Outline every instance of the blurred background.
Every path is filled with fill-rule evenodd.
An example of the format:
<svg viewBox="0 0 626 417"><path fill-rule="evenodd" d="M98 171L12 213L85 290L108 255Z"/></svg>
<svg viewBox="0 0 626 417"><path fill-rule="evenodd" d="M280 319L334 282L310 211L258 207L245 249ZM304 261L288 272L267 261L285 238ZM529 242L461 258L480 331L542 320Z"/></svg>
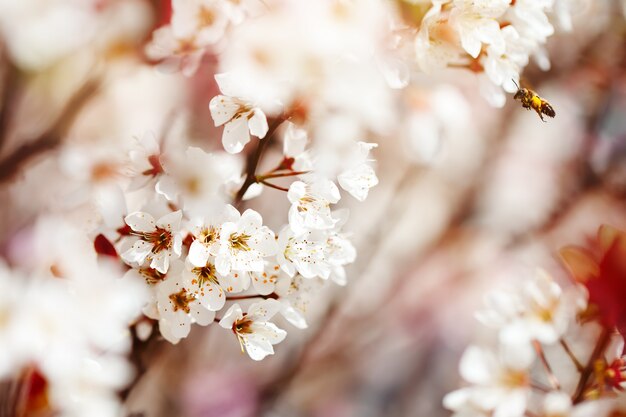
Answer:
<svg viewBox="0 0 626 417"><path fill-rule="evenodd" d="M509 97L503 109L492 108L479 96L476 75L467 70L446 70L433 75L416 74L403 94L405 117L397 133L380 139L374 154L380 183L363 205L347 199L342 204L352 210L348 226L359 257L348 269L348 286L331 286L307 308L308 330L292 332L274 355L257 364L239 352L234 338L224 338L219 328L196 328L181 344L155 343L142 349L134 360L142 375L125 400L132 416L238 417L251 416L448 416L441 404L442 396L459 385L458 360L466 345L489 337L472 317L486 290L522 279L540 266L557 276L563 275L554 253L565 244L586 242L603 222L626 229L626 28L622 1L583 1L573 13L573 31L557 33L547 43L552 68L545 72L530 63L521 80L551 102L558 116L544 123ZM168 137L168 141L198 144L206 149L220 149L221 130L213 127L207 103L218 93L213 77L217 60L207 55L196 75L189 77L156 69L143 52L152 30L169 17L167 0L85 0L90 10L63 9L63 2L40 0L0 0L1 65L0 166L0 246L6 257L10 241L43 212L61 209L71 176L55 161L62 146L92 146L96 149L113 149L149 130ZM268 192L252 203L269 225L276 226L286 217L288 202L277 203ZM88 216L77 209L74 216Z"/></svg>

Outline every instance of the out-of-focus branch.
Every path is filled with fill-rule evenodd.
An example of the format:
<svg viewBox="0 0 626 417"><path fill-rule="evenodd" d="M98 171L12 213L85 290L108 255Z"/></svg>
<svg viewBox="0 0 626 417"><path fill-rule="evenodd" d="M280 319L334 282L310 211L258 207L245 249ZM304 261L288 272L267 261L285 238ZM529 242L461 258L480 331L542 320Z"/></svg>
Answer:
<svg viewBox="0 0 626 417"><path fill-rule="evenodd" d="M65 136L74 122L77 116L84 107L87 102L94 96L99 87L100 83L98 80L90 80L79 89L68 102L61 114L49 129L30 142L19 147L15 151L0 162L0 182L7 181L17 174L23 165L32 158L40 154L57 146Z"/></svg>
<svg viewBox="0 0 626 417"><path fill-rule="evenodd" d="M8 134L12 112L12 105L17 94L19 82L19 71L14 65L7 60L4 67L2 87L2 92L0 100L0 150L5 142Z"/></svg>

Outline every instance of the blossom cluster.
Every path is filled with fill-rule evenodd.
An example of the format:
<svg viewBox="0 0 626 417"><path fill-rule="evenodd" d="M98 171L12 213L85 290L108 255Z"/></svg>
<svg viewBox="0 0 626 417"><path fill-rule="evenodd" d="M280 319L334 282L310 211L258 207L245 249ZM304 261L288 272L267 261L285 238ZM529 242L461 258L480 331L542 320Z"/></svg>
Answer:
<svg viewBox="0 0 626 417"><path fill-rule="evenodd" d="M607 312L623 295L616 286L611 293L605 290L624 278L623 260L617 261L621 266L616 270L614 262L624 256L625 233L604 225L599 231L600 260L596 261L588 249L568 247L561 250L562 258L574 278L567 286L559 285L546 271L538 270L536 274L512 289L494 291L485 297L485 307L476 313L476 318L483 324L497 331L496 347L469 346L462 356L459 367L460 374L469 385L446 395L443 404L457 416L472 417L496 416L501 417L519 417L527 415L549 417L588 416L603 416L623 410L626 372L623 329L614 321L615 311ZM581 352L588 358L583 363Z"/></svg>
<svg viewBox="0 0 626 417"><path fill-rule="evenodd" d="M548 37L555 33L554 21L565 30L572 30L571 11L577 5L566 0L490 0L478 1L456 0L433 1L433 7L424 15L416 40L416 57L420 68L427 73L432 73L447 67L465 67L479 74L483 94L490 103L499 107L505 103L504 91L510 93L518 89L521 73L532 57L543 70L551 68L545 45Z"/></svg>
<svg viewBox="0 0 626 417"><path fill-rule="evenodd" d="M348 283L346 268L358 256L349 235L348 210L339 206L344 197L363 202L378 183L372 155L382 139L408 135L435 137L466 135L470 120L467 101L451 87L433 88L423 100L414 84L417 72L431 73L440 69L459 67L477 72L490 86L488 97L493 104L503 105L503 90L511 93L531 55L547 66L544 44L554 30L549 15L567 23L569 0L328 0L312 1L290 0L0 0L0 27L7 63L6 80L33 84L20 103L52 85L67 89L68 79L90 66L113 108L128 108L131 94L118 98L116 80L133 71L157 73L164 84L176 78L172 91L182 86L211 85L204 107L221 139L191 137L189 126L177 130L170 122L157 134L143 132L156 128L145 126L129 135L97 125L118 137L102 141L71 137L68 126L82 109L73 99L48 138L16 152L42 152L58 146L43 163L27 155L30 170L11 187L11 195L28 200L23 206L40 207L39 217L0 245L5 262L0 265L0 377L46 386L37 404L60 415L117 416L120 391L132 381L133 370L128 357L135 344L162 338L174 344L189 336L192 325L213 326L256 361L267 357L286 336L281 320L304 329L306 307L322 285ZM493 309L481 315L486 323L499 328L503 345L530 346L557 342L576 313L572 303L562 302L561 290L543 274L522 299L493 300ZM455 409L495 410L498 405L473 400L481 395L466 390L449 401ZM267 213L253 204L260 195L284 196L285 218L280 218L280 198ZM51 172L63 179L60 189L26 188ZM30 121L28 111L5 112L8 103L3 103L2 130L11 113ZM119 125L141 123L121 111ZM525 409L526 389L516 397L517 410ZM163 20L153 27L150 15L165 11ZM12 98L13 89L3 85L3 97ZM48 94L53 102L69 92ZM176 108L175 117L190 111Z"/></svg>

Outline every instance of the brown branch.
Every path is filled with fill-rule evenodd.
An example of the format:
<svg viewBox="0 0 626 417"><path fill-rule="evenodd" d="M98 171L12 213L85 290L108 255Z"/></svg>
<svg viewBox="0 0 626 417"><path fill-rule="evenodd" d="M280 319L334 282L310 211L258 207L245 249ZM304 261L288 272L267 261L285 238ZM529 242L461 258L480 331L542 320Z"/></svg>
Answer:
<svg viewBox="0 0 626 417"><path fill-rule="evenodd" d="M69 101L61 114L50 128L32 141L19 147L15 151L0 162L0 182L4 182L14 177L25 163L36 156L59 145L80 112L89 99L93 97L99 86L99 81L92 80L87 82L84 86L79 89Z"/></svg>
<svg viewBox="0 0 626 417"><path fill-rule="evenodd" d="M265 300L270 299L278 299L279 295L275 293L273 293L266 295L254 294L250 295L232 296L227 296L226 301L244 300L260 298Z"/></svg>
<svg viewBox="0 0 626 417"><path fill-rule="evenodd" d="M612 330L603 326L602 332L590 357L582 373L575 392L572 398L572 403L577 404L583 400L589 379L593 373L595 363L603 354L610 341Z"/></svg>
<svg viewBox="0 0 626 417"><path fill-rule="evenodd" d="M532 343L539 358L544 368L550 383L555 390L560 390L561 388L560 384L549 364L546 357L542 346L538 341L534 340Z"/></svg>
<svg viewBox="0 0 626 417"><path fill-rule="evenodd" d="M560 343L563 348L574 364L579 372L583 372L584 368L583 366L571 350L569 346L563 338L560 338Z"/></svg>
<svg viewBox="0 0 626 417"><path fill-rule="evenodd" d="M276 189L281 191L288 192L289 190L288 188L279 186L277 185L264 180L259 180L260 183L270 188Z"/></svg>
<svg viewBox="0 0 626 417"><path fill-rule="evenodd" d="M283 117L279 117L272 122L264 139L259 139L257 142L257 146L254 152L248 155L246 166L246 176L243 184L237 193L234 199L233 205L237 207L241 204L243 197L250 186L256 182L256 170L265 149L273 138L275 131L286 119Z"/></svg>
<svg viewBox="0 0 626 417"><path fill-rule="evenodd" d="M5 64L3 85L2 86L2 97L0 100L0 150L6 141L9 131L11 117L13 113L12 109L12 105L18 93L19 79L19 71L14 65L7 60Z"/></svg>

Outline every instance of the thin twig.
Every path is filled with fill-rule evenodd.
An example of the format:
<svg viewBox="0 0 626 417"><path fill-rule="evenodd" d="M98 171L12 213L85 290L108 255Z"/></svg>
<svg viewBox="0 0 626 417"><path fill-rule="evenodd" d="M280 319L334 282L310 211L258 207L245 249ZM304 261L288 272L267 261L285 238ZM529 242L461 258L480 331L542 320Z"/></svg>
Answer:
<svg viewBox="0 0 626 417"><path fill-rule="evenodd" d="M538 341L534 340L533 345L546 372L549 381L553 388L560 391L560 384L554 373L551 368L545 356L545 354L541 345Z"/></svg>
<svg viewBox="0 0 626 417"><path fill-rule="evenodd" d="M308 173L311 171L289 171L291 172L281 173L271 173L259 175L256 176L257 181L258 181L275 178L286 177L301 175L303 175Z"/></svg>
<svg viewBox="0 0 626 417"><path fill-rule="evenodd" d="M576 404L582 401L589 379L593 373L595 363L603 354L611 338L612 330L603 326L602 332L590 357L585 367L582 372L575 392L572 398L572 402Z"/></svg>
<svg viewBox="0 0 626 417"><path fill-rule="evenodd" d="M264 180L259 180L260 183L268 187L276 189L282 191L288 192L289 190L288 188L279 186Z"/></svg>
<svg viewBox="0 0 626 417"><path fill-rule="evenodd" d="M565 340L561 338L560 343L563 348L574 364L579 372L583 372L584 368L584 367L576 357L571 350Z"/></svg>
<svg viewBox="0 0 626 417"><path fill-rule="evenodd" d="M272 125L269 128L265 138L257 141L257 146L254 153L250 154L247 161L246 177L245 177L244 182L234 198L234 205L238 207L241 203L246 192L250 186L256 182L256 170L265 149L273 138L275 131L286 119L283 117L279 117L273 121Z"/></svg>
<svg viewBox="0 0 626 417"><path fill-rule="evenodd" d="M272 294L264 295L256 294L248 295L234 296L230 296L226 298L226 301L243 300L259 298L266 299L277 299L279 298L278 294L274 293L270 293Z"/></svg>

